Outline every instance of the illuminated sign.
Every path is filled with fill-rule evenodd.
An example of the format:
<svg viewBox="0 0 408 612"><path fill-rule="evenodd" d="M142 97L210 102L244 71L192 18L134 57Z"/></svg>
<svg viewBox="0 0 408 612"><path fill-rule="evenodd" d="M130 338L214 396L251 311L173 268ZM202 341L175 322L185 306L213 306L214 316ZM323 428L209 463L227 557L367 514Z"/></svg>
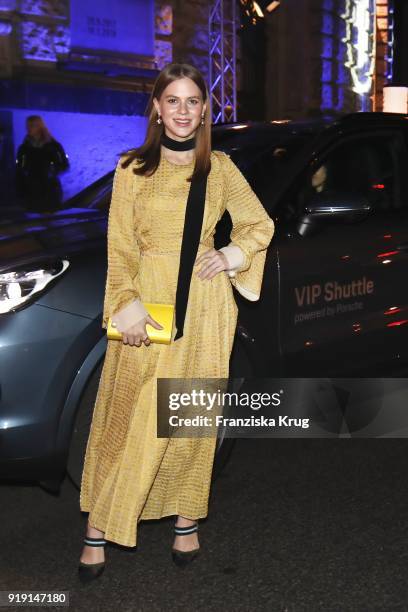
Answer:
<svg viewBox="0 0 408 612"><path fill-rule="evenodd" d="M346 27L346 36L341 40L347 44L347 60L344 64L349 68L353 82L353 91L361 95L369 93L371 89L373 76L375 68L375 0L346 0L345 12L340 17L345 20Z"/></svg>
<svg viewBox="0 0 408 612"><path fill-rule="evenodd" d="M95 50L153 56L154 52L154 0L108 0L101 0L97 3L93 0L71 0L70 4L71 18L71 48Z"/></svg>

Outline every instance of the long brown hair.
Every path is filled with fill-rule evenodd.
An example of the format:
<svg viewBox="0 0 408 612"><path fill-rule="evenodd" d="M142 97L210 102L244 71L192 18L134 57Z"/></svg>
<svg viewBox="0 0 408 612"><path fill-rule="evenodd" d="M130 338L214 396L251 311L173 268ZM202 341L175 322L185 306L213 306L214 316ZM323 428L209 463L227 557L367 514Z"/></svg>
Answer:
<svg viewBox="0 0 408 612"><path fill-rule="evenodd" d="M37 123L40 125L40 142L45 143L50 142L53 138L44 121L41 116L37 115L31 115L26 118L26 127L30 124Z"/></svg>
<svg viewBox="0 0 408 612"><path fill-rule="evenodd" d="M161 148L161 136L164 130L164 125L157 123L158 115L153 102L153 97L159 100L166 87L172 82L181 78L187 77L194 81L202 93L203 101L206 105L206 110L204 116L204 125L199 125L195 134L196 139L195 152L195 166L192 174L187 180L206 178L211 168L211 113L209 95L203 76L194 66L186 63L170 63L165 66L156 79L145 112L148 117L148 124L145 139L142 146L120 153L129 157L123 162L120 167L125 168L136 159L143 163L132 170L136 174L150 176L155 172L160 162Z"/></svg>

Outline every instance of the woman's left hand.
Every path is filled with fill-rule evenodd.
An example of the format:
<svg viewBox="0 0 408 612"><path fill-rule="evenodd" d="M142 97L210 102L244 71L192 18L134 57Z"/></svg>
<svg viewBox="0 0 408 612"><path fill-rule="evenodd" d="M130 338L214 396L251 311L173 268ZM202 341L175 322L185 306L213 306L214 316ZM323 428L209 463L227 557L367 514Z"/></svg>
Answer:
<svg viewBox="0 0 408 612"><path fill-rule="evenodd" d="M226 257L223 252L217 250L213 248L198 256L195 262L195 266L199 265L203 263L204 264L197 273L197 276L201 279L209 279L213 278L216 274L224 270L228 270L228 262Z"/></svg>

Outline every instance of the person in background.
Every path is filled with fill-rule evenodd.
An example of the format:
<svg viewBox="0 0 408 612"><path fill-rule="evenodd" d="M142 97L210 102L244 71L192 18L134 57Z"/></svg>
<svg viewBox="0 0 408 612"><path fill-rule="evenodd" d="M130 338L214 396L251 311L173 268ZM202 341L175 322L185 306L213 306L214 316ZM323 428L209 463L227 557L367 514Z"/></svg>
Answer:
<svg viewBox="0 0 408 612"><path fill-rule="evenodd" d="M32 212L51 212L57 210L61 207L63 193L58 174L68 169L69 161L63 147L50 133L42 117L37 115L27 116L26 122L27 134L17 151L16 168L16 188L17 196L21 198L23 207Z"/></svg>

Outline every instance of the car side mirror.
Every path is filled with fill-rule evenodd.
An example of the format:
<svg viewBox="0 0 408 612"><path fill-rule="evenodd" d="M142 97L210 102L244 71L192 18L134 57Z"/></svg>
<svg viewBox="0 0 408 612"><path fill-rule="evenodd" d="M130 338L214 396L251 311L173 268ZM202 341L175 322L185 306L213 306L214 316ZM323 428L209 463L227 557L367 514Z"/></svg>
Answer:
<svg viewBox="0 0 408 612"><path fill-rule="evenodd" d="M307 234L313 233L327 223L337 222L350 223L354 223L366 218L373 208L365 197L354 194L342 193L331 194L316 194L305 206L303 212L298 222L297 232L304 237Z"/></svg>

